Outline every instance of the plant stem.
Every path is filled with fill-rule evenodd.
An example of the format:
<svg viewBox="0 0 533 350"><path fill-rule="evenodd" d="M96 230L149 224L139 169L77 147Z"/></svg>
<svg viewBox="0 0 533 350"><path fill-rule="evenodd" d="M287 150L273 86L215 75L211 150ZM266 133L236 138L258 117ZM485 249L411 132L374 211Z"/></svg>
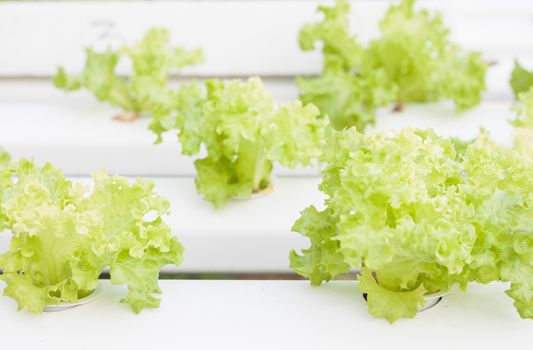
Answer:
<svg viewBox="0 0 533 350"><path fill-rule="evenodd" d="M241 145L241 149L236 164L236 174L240 181L250 181L252 185L252 192L258 192L268 186L271 170L272 172L272 162L266 157L262 143L263 142L253 143L249 141L244 141Z"/></svg>

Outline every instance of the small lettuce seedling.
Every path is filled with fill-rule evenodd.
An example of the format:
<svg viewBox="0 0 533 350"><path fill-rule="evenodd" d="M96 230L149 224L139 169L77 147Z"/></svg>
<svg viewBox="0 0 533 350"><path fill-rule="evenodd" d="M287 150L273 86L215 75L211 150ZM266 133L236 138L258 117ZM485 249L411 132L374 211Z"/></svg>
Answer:
<svg viewBox="0 0 533 350"><path fill-rule="evenodd" d="M158 278L161 267L168 264L179 264L182 259L183 246L171 234L171 230L161 218L169 212L169 202L153 192L154 183L139 178L133 182L117 176L110 176L101 171L93 173L94 188L90 191L80 184L74 184L65 178L61 172L49 164L39 167L30 161L23 159L0 167L0 227L12 234L9 250L0 255L1 278L6 284L3 294L16 300L20 309L24 308L35 313L41 313L46 306L67 302L76 302L96 289L100 275L107 266L110 270L111 283L128 285L128 295L122 302L128 303L136 313L147 307L158 307L161 300L153 295L161 292L158 286Z"/></svg>
<svg viewBox="0 0 533 350"><path fill-rule="evenodd" d="M182 147L182 153L191 155L198 153L203 145L207 152L207 157L194 161L197 172L196 185L199 192L216 207L220 207L233 198L249 198L252 194L267 190L271 187L271 174L275 161L290 168L300 165L308 166L321 155L326 136L327 117L320 117L318 109L312 104L304 105L298 101L277 105L270 94L265 90L262 81L258 78L251 78L245 82L238 80L223 81L219 80L210 80L205 83L206 92L202 94L202 89L193 83L184 86L169 95L153 112L152 130L158 134L158 142L162 132L173 129L177 131Z"/></svg>
<svg viewBox="0 0 533 350"><path fill-rule="evenodd" d="M360 290L367 295L369 311L372 315L386 319L391 323L401 318L412 318L426 302L424 296L431 293L448 291L455 284L465 289L469 282L488 283L492 281L512 282L507 294L513 298L519 314L524 318L533 318L533 181L533 167L512 150L499 147L484 134L458 155L452 142L429 131L406 129L396 132L375 132L364 135L352 128L334 134L323 156L326 163L320 188L328 196L323 211L311 206L304 210L292 229L310 239L312 245L300 253L293 251L290 255L291 267L298 273L310 279L313 285L318 285L352 269L361 269Z"/></svg>
<svg viewBox="0 0 533 350"><path fill-rule="evenodd" d="M479 104L482 92L485 88L485 75L488 65L478 52L465 53L455 44L450 41L448 31L444 25L440 14L431 15L427 10L414 10L414 0L402 0L398 5L391 5L380 24L381 37L372 41L366 46L360 43L355 35L350 34L349 21L349 3L345 0L337 0L335 7L320 6L318 10L324 14L324 18L321 22L304 25L300 33L300 47L305 51L314 50L316 42L322 42L323 65L323 73L317 78L299 78L297 81L303 101L316 104L322 112L330 116L333 126L338 129L354 126L363 131L366 126L374 123L376 108L395 102L397 110L401 110L404 103L417 102L431 102L447 99L453 100L458 110L464 110Z"/></svg>
<svg viewBox="0 0 533 350"><path fill-rule="evenodd" d="M168 30L160 28L151 28L141 41L132 46L125 46L117 50L108 49L102 52L98 52L91 48L86 49L87 56L84 70L81 74L73 75L68 75L63 68L59 67L53 81L55 86L66 91L73 91L84 88L96 96L99 101L107 102L122 109L123 113L116 117L121 120L131 120L137 118L140 113L151 111L153 103L167 87L169 78L172 73L185 67L203 62L203 52L199 49L188 51L181 48L170 46ZM116 68L122 58L127 58L131 62L133 73L128 77L121 77L117 75Z"/></svg>

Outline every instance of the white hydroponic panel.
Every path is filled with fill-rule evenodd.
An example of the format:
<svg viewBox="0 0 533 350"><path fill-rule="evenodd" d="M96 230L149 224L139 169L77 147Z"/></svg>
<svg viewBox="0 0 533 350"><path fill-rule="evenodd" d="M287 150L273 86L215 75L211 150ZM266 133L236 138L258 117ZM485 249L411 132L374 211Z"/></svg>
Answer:
<svg viewBox="0 0 533 350"><path fill-rule="evenodd" d="M100 2L94 1L72 2L24 2L0 3L0 76L51 76L59 63L71 69L79 69L84 63L83 47L97 45L104 47L138 39L150 26L163 26L171 29L173 41L188 47L203 47L207 58L205 64L186 70L184 74L205 76L220 75L289 75L318 72L320 65L320 53L302 53L296 43L300 25L318 18L316 7L319 1L188 1L143 1ZM527 34L533 32L532 3L528 0L432 0L419 2L419 6L442 11L446 24L450 27L452 39L467 48L484 51L488 59L495 60L516 56L533 57L533 44ZM352 2L351 20L353 31L364 41L378 36L378 22L391 1L360 0Z"/></svg>
<svg viewBox="0 0 533 350"><path fill-rule="evenodd" d="M155 145L155 134L148 130L149 118L143 118L131 123L114 121L111 117L119 111L98 102L86 92L74 93L66 95L52 86L49 82L27 82L0 82L0 144L15 157L30 157L40 162L49 161L69 175L88 175L95 169L104 168L113 173L131 176L157 176L194 175L193 157L183 156L174 133L167 133L163 144ZM443 134L468 139L476 136L480 127L487 129L496 140L507 145L511 145L511 130L507 121L514 117L511 98L493 98L485 101L479 106L457 115L451 103L416 105L408 105L403 113L392 113L389 107L379 110L376 126L379 129L410 127L432 128ZM293 81L266 79L266 85L281 102L296 98L297 94ZM277 167L274 172L283 175L318 175L319 170L306 168L294 170Z"/></svg>
<svg viewBox="0 0 533 350"><path fill-rule="evenodd" d="M324 196L317 188L319 177L300 178L294 177L274 178L274 190L271 194L246 201L240 200L233 201L221 209L214 209L211 203L204 200L196 193L193 177L172 177L168 178L155 178L156 191L171 201L171 215L165 219L185 247L184 262L179 267L169 266L164 269L165 272L290 272L288 255L291 249L298 249L309 246L307 240L290 230L293 224L299 216L300 211L312 204L321 208ZM8 248L10 234L6 232L0 234L0 254ZM72 180L91 184L90 180L86 178Z"/></svg>
<svg viewBox="0 0 533 350"><path fill-rule="evenodd" d="M305 281L214 281L169 280L160 282L163 293L160 309L145 310L136 316L127 305L118 303L126 294L126 288L103 281L104 291L93 303L70 310L39 315L16 311L16 303L7 297L0 298L0 326L3 336L0 344L3 349L81 350L110 349L146 350L160 347L186 349L318 349L372 349L423 350L480 349L484 350L517 349L528 349L532 342L533 322L520 319L512 304L512 300L504 294L505 286L500 284L474 285L465 293L457 291L450 294L434 307L417 315L416 319L400 320L393 325L371 316L355 282L334 282L321 287L312 287Z"/></svg>

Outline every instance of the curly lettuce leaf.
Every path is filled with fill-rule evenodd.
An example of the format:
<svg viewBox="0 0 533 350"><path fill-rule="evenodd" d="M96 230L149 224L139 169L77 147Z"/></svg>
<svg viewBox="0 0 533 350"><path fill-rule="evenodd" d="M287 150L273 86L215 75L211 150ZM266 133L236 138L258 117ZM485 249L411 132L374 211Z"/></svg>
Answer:
<svg viewBox="0 0 533 350"><path fill-rule="evenodd" d="M514 301L514 305L522 318L527 319L533 319L533 285L529 282L524 283L511 283L510 289L506 292ZM533 278L533 271L528 271L527 278L531 281Z"/></svg>
<svg viewBox="0 0 533 350"><path fill-rule="evenodd" d="M301 255L293 250L290 254L290 267L294 269L297 273L310 279L312 285L319 285L324 281L332 280L337 274L349 272L350 265L346 263L343 255L339 250L339 241L334 238L338 234L334 215L327 209L323 211L318 211L313 205L302 211L301 216L296 222L292 228L293 232L298 232L311 240L311 247L302 250Z"/></svg>
<svg viewBox="0 0 533 350"><path fill-rule="evenodd" d="M207 92L207 100L203 107L204 127L204 142L209 154L217 158L223 157L230 158L239 152L241 141L245 140L255 143L260 139L259 131L262 124L267 124L271 116L274 106L273 98L269 92L265 90L262 81L258 78L251 78L244 83L239 80L232 80L225 82L218 80L211 80L206 82Z"/></svg>
<svg viewBox="0 0 533 350"><path fill-rule="evenodd" d="M486 88L485 78L488 67L488 63L484 60L479 52L471 52L462 55L457 47L455 50L449 50L452 52L448 58L442 65L442 71L440 72L442 79L435 82L440 99L449 99L453 101L458 112L472 108L480 104L483 92Z"/></svg>
<svg viewBox="0 0 533 350"><path fill-rule="evenodd" d="M407 291L396 290L389 290L378 283L367 268L362 268L359 280L359 285L361 292L366 294L369 312L376 317L387 319L391 324L400 319L405 318L414 318L418 312L419 308L426 306L426 301L424 297L426 290L422 284L415 289Z"/></svg>
<svg viewBox="0 0 533 350"><path fill-rule="evenodd" d="M0 277L6 284L3 294L17 300L19 309L24 308L40 314L47 305L63 302L74 302L92 292L97 286L99 276L105 267L110 267L112 283L128 285L129 295L124 301L129 304L136 313L147 307L157 307L159 302L153 293L160 293L157 281L160 268L166 264L180 264L183 249L161 217L168 213L169 202L153 192L154 184L143 179L130 182L126 179L100 172L94 174L94 189L90 192L85 188L66 179L61 172L49 164L38 168L33 162L23 159L2 170L2 179L9 175L9 181L2 181L2 199L0 210L2 223L13 235L9 250L0 256L0 263L3 273Z"/></svg>
<svg viewBox="0 0 533 350"><path fill-rule="evenodd" d="M527 92L533 85L533 72L526 70L516 59L514 65L514 66L509 83L512 89L514 95L516 99L520 99L520 94Z"/></svg>
<svg viewBox="0 0 533 350"><path fill-rule="evenodd" d="M143 307L158 307L159 299L154 298L151 294L160 292L157 282L160 268L169 264L180 265L182 258L183 248L171 234L171 228L163 222L162 217L169 213L170 203L166 199L154 193L154 182L142 179L138 179L131 183L128 179L115 176L108 176L104 171L94 173L94 188L90 196L80 203L85 210L89 210L98 217L99 226L94 229L102 243L113 248L102 251L101 257L105 259L105 263L111 267L111 283L128 284L129 294L123 301L129 303L135 312L139 312ZM155 219L147 221L146 215L155 214Z"/></svg>
<svg viewBox="0 0 533 350"><path fill-rule="evenodd" d="M7 165L11 159L10 155L4 150L5 149L0 148L0 167L3 167Z"/></svg>
<svg viewBox="0 0 533 350"><path fill-rule="evenodd" d="M203 126L202 109L205 102L205 93L201 86L195 82L190 82L159 96L157 101L152 108L152 118L149 127L157 136L156 143L162 142L162 135L171 130L176 130L179 141L182 147L182 153L186 155L192 155L199 152L202 141L200 132Z"/></svg>
<svg viewBox="0 0 533 350"><path fill-rule="evenodd" d="M451 137L450 140L453 144L457 154L462 155L465 153L468 147L469 146L474 143L476 139L472 139L466 140L456 137ZM483 129L482 132L484 132Z"/></svg>
<svg viewBox="0 0 533 350"><path fill-rule="evenodd" d="M277 161L284 166L291 168L301 165L308 166L322 155L322 149L320 145L324 144L328 122L327 118L320 118L320 112L317 107L311 104L303 105L299 100L281 105L278 110L274 113L270 121L271 126L262 130L264 139L268 142L267 158Z"/></svg>
<svg viewBox="0 0 533 350"><path fill-rule="evenodd" d="M302 50L307 51L314 50L317 42L322 42L322 51L324 58L324 69L328 71L344 71L356 68L360 64L364 47L358 41L356 36L349 33L349 16L350 6L347 0L340 0L332 7L320 5L317 11L323 14L323 18L322 22L305 24L301 29L299 36L299 44Z"/></svg>
<svg viewBox="0 0 533 350"><path fill-rule="evenodd" d="M195 49L188 51L178 47L170 47L170 36L168 30L161 28L151 28L145 35L141 41L134 45L129 47L123 47L122 52L130 58L133 65L134 77L141 76L148 76L153 78L160 83L164 84L173 70L200 63L204 61L203 52L199 49Z"/></svg>
<svg viewBox="0 0 533 350"><path fill-rule="evenodd" d="M354 75L350 72L324 72L319 77L297 78L296 82L300 91L300 98L302 102L315 104L324 115L328 116L334 129L341 130L347 127L355 126L359 130L364 130L367 126L375 124L376 108L390 103L393 99L395 88L386 82L385 77L382 70L369 71L364 75Z"/></svg>
<svg viewBox="0 0 533 350"><path fill-rule="evenodd" d="M323 70L321 75L317 77L298 77L296 82L300 91L300 98L302 102L315 104L323 114L329 116L332 126L338 130L355 125L359 130L364 130L366 126L375 123L375 108L390 103L394 95L394 88L384 78L383 71L379 69L374 70L360 71L365 49L363 45L359 43L356 36L350 34L349 21L349 3L344 0L338 0L334 7L319 6L319 11L324 15L321 22L307 24L302 27L299 37L299 43L302 50L307 51L314 50L317 42L322 43L323 65Z"/></svg>
<svg viewBox="0 0 533 350"><path fill-rule="evenodd" d="M459 110L464 110L479 104L481 97L481 93L485 88L485 75L488 65L478 52L465 53L457 45L450 42L448 32L439 13L432 16L427 10L415 10L415 0L403 0L399 4L391 6L380 23L382 37L371 42L369 46L363 61L363 69L384 69L388 80L397 86L396 102L400 103L419 102L431 102L443 99L452 99Z"/></svg>
<svg viewBox="0 0 533 350"><path fill-rule="evenodd" d="M514 139L514 148L521 156L529 162L533 164L533 88L519 94L519 99L521 104L516 107L517 117L510 122L514 127L513 133Z"/></svg>
<svg viewBox="0 0 533 350"><path fill-rule="evenodd" d="M238 179L236 173L236 164L226 158L222 158L215 160L209 157L197 160L194 162L197 172L197 176L195 180L197 189L205 199L213 203L216 208L222 207L230 198L239 198L243 199L247 198L252 194L253 182L250 178L246 179ZM272 168L266 168L270 171Z"/></svg>
<svg viewBox="0 0 533 350"><path fill-rule="evenodd" d="M142 40L132 46L126 46L114 51L110 49L102 52L97 52L90 48L87 49L87 58L83 73L75 75L68 75L63 68L59 67L53 81L55 86L66 91L72 91L84 88L96 96L99 101L106 102L119 107L124 111L136 114L143 112L150 112L154 103L168 88L168 79L173 72L186 66L200 63L204 60L202 50L196 49L190 51L170 46L169 32L162 28L152 28L146 34ZM116 72L116 67L122 58L126 58L132 63L133 73L127 78L119 77Z"/></svg>

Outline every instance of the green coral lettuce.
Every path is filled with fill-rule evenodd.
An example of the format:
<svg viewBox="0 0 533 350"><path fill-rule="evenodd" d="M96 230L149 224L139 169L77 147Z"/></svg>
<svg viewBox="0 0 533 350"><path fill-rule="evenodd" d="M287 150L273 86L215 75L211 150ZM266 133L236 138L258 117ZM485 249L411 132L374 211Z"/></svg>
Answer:
<svg viewBox="0 0 533 350"><path fill-rule="evenodd" d="M248 198L254 193L265 191L271 187L271 173L275 162L291 168L300 165L308 166L321 155L326 136L327 118L321 117L317 108L310 104L305 105L298 101L277 105L259 78L251 78L245 82L238 80L220 81L222 80L206 80L204 92L196 83L186 85L162 98L154 110L151 128L158 136L158 142L163 132L174 129L177 133L182 147L182 153L190 155L198 153L203 145L207 152L207 157L194 161L197 172L196 185L199 192L216 207L220 207L233 198Z"/></svg>
<svg viewBox="0 0 533 350"><path fill-rule="evenodd" d="M0 169L0 225L13 234L9 250L0 255L1 278L6 284L3 294L16 300L19 309L25 308L33 313L41 313L46 306L67 302L75 302L91 293L97 287L98 279L104 268L109 267L112 284L125 284L128 288L128 296L122 301L128 303L136 313L147 307L158 307L160 300L154 295L161 293L158 284L159 270L163 265L181 263L183 248L161 218L169 212L169 202L153 192L154 184L141 178L131 182L127 179L116 176L109 176L103 171L93 173L94 188L90 191L80 184L74 184L65 178L61 172L49 164L39 167L30 161L23 159Z"/></svg>
<svg viewBox="0 0 533 350"><path fill-rule="evenodd" d="M447 99L453 100L458 110L464 110L479 104L482 92L485 88L485 75L488 65L477 52L464 53L457 45L450 42L448 32L443 23L440 14L432 15L426 10L415 11L414 0L403 0L399 4L391 6L380 23L381 38L373 40L366 46L362 45L355 36L350 34L349 21L349 3L345 0L338 0L334 7L319 6L319 11L325 15L321 22L304 25L300 33L300 46L304 51L314 50L316 42L322 42L323 70L319 77L301 78L297 80L302 100L316 104L322 112L330 116L333 126L338 130L355 125L359 131L374 123L376 108L395 102L400 106L404 103L417 102L431 102Z"/></svg>
<svg viewBox="0 0 533 350"><path fill-rule="evenodd" d="M87 58L83 72L76 75L68 75L63 68L59 67L53 81L55 86L66 91L73 91L84 88L96 96L99 101L107 102L120 108L134 117L140 113L150 111L154 103L158 98L168 87L168 80L172 72L188 66L200 63L204 60L202 51L198 49L188 51L181 48L171 47L168 30L160 28L151 28L141 41L132 46L126 46L114 51L110 49L98 52L91 48L86 49ZM126 58L131 61L133 73L126 78L117 75L116 68L121 58Z"/></svg>
<svg viewBox="0 0 533 350"><path fill-rule="evenodd" d="M366 48L349 31L349 5L347 1L339 0L334 7L320 5L317 9L325 16L321 22L305 24L300 31L299 44L302 50L307 51L314 50L317 43L322 43L323 67L322 75L315 77L299 77L296 82L300 91L300 99L305 103L314 103L322 113L329 116L332 126L339 130L345 127L355 126L362 131L368 125L374 124L376 107L387 105L393 100L396 88L388 83L383 69L366 70L362 72L361 67Z"/></svg>
<svg viewBox="0 0 533 350"><path fill-rule="evenodd" d="M441 137L430 131L408 129L392 132L375 132L364 135L353 128L333 134L323 158L326 163L320 188L327 196L324 210L320 211L312 206L304 210L292 229L310 239L311 246L299 253L294 251L290 253L291 266L298 273L309 278L314 286L332 279L338 274L361 268L360 290L368 295L369 313L393 322L401 318L412 318L424 303L423 294L448 291L454 284L465 288L469 282L512 281L512 286L508 294L516 300L515 304L522 317L531 317L531 301L526 292L532 290L526 282L530 275L533 258L529 249L532 241L533 199L530 178L533 173L533 167L511 150L496 145L486 135L482 135L459 154L450 140Z"/></svg>
<svg viewBox="0 0 533 350"><path fill-rule="evenodd" d="M177 130L178 134L178 139L182 147L182 153L188 155L194 155L200 151L200 147L202 142L200 132L203 126L202 111L205 100L205 91L201 85L193 81L182 85L176 89L171 89L164 94L160 95L153 107L151 112L152 116L149 127L157 136L156 143L161 143L163 134L170 130Z"/></svg>

